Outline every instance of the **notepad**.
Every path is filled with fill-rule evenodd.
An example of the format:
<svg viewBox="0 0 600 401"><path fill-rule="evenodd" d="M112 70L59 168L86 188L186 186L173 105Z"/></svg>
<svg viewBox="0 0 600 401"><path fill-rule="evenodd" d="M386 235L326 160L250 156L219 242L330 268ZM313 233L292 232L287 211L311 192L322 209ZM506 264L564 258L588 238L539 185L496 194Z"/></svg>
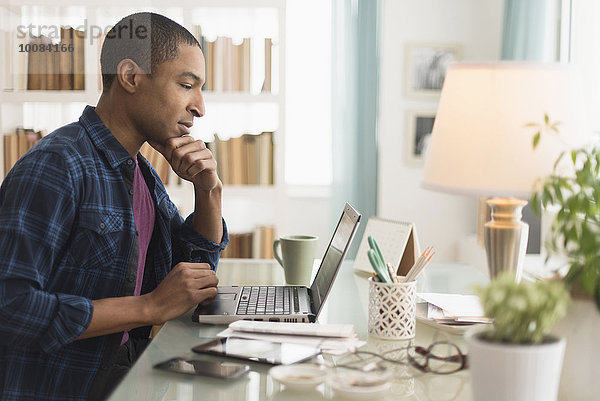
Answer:
<svg viewBox="0 0 600 401"><path fill-rule="evenodd" d="M240 320L230 324L229 328L238 331L271 334L297 335L306 336L331 337L350 337L354 336L354 326L351 324L318 324L296 323L290 323L255 321Z"/></svg>
<svg viewBox="0 0 600 401"><path fill-rule="evenodd" d="M377 242L380 248L386 262L391 263L397 270L397 274L401 275L405 275L416 260L420 253L418 240L414 223L390 220L374 217L370 217L367 223L356 257L353 267L358 271L362 271L371 274L373 270L368 259L367 253L369 249L368 237L373 236Z"/></svg>
<svg viewBox="0 0 600 401"><path fill-rule="evenodd" d="M272 322L250 321L241 320L231 323L227 329L217 334L217 337L233 337L254 339L282 343L286 343L308 345L319 348L325 353L336 355L340 355L357 349L367 343L358 339L352 324L285 323L277 322Z"/></svg>
<svg viewBox="0 0 600 401"><path fill-rule="evenodd" d="M479 298L475 295L450 294L436 293L418 293L417 296L429 303L434 305L442 310L443 317L447 318L476 317L485 317L483 309L480 303ZM438 316L427 316L430 318L441 318Z"/></svg>

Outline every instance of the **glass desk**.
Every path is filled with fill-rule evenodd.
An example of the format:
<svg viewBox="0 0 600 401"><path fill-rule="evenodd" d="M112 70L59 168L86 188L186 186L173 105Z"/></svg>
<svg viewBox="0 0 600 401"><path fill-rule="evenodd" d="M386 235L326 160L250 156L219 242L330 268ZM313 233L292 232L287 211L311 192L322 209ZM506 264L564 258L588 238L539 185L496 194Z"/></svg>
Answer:
<svg viewBox="0 0 600 401"><path fill-rule="evenodd" d="M192 401L263 401L345 399L337 397L327 383L322 384L314 390L299 392L287 389L272 379L267 373L271 366L250 362L251 371L247 375L231 381L159 371L151 367L155 364L176 356L193 357L200 359L218 359L214 357L191 353L192 347L215 338L226 326L201 325L191 321L192 310L182 316L166 323L109 399L113 401L119 400L162 401L181 400ZM368 311L368 285L365 273L354 273L351 260L343 264L319 318L322 323L353 323L358 337L367 341L366 349L380 353L408 345L409 341L391 341L369 338L367 329ZM424 374L406 366L411 372L408 378L394 379L391 388L381 399L386 400L472 400L469 371L465 370L449 375ZM419 278L418 291L457 293L471 293L472 284L486 283L488 279L481 271L465 265L432 263ZM218 274L221 285L241 285L284 284L283 269L272 260L254 260L224 259L219 263ZM467 351L461 337L418 322L414 344L426 346L434 341L445 340L457 344L463 352Z"/></svg>

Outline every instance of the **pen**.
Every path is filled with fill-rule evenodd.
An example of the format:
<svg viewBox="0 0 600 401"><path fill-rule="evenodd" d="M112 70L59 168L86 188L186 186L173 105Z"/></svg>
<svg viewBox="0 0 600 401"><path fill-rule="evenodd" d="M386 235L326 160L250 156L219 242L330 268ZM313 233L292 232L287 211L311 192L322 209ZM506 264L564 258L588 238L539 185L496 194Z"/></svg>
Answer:
<svg viewBox="0 0 600 401"><path fill-rule="evenodd" d="M385 260L381 251L374 237L369 235L368 239L369 245L371 249L373 249L380 260L383 264L385 267Z"/></svg>
<svg viewBox="0 0 600 401"><path fill-rule="evenodd" d="M375 252L373 249L369 249L368 252L369 261L382 282L386 283L390 283L392 282L388 272L384 265L380 264Z"/></svg>

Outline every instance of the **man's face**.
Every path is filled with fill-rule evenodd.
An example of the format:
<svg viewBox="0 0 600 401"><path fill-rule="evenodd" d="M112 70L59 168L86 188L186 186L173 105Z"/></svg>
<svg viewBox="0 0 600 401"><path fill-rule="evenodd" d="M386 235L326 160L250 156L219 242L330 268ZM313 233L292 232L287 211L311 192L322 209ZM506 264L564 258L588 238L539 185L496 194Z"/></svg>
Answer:
<svg viewBox="0 0 600 401"><path fill-rule="evenodd" d="M192 125L194 117L200 117L204 115L204 103L201 88L205 78L205 66L203 54L199 47L182 44L178 50L178 55L175 59L162 63L152 71L152 77L144 76L140 79L139 91L136 96L132 119L138 132L145 140L157 142L163 144L170 138L189 134L189 129Z"/></svg>

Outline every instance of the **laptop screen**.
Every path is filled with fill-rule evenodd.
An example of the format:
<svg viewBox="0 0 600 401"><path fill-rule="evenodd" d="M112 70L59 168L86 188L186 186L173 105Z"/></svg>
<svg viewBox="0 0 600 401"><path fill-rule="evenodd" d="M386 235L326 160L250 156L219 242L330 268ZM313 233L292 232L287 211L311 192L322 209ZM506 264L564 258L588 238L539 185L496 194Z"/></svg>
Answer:
<svg viewBox="0 0 600 401"><path fill-rule="evenodd" d="M310 289L313 302L314 311L318 314L332 285L338 270L349 247L359 222L361 215L350 205L346 203L342 214L322 260L320 267Z"/></svg>

